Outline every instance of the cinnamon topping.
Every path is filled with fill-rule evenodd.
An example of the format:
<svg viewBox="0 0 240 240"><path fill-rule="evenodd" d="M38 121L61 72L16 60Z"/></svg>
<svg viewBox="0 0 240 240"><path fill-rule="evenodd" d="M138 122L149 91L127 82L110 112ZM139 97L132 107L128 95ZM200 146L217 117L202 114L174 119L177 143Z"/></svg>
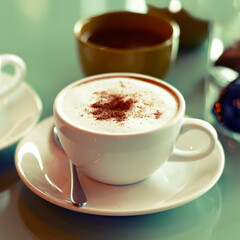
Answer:
<svg viewBox="0 0 240 240"><path fill-rule="evenodd" d="M103 120L112 119L112 118L119 122L123 121L128 118L126 113L132 108L133 104L137 101L132 98L124 99L128 96L126 96L119 94L109 94L108 95L106 91L102 92L101 93L101 99L90 106L94 109L91 113L95 116L97 120Z"/></svg>
<svg viewBox="0 0 240 240"><path fill-rule="evenodd" d="M154 113L156 119L159 119L161 117L162 113L158 110Z"/></svg>

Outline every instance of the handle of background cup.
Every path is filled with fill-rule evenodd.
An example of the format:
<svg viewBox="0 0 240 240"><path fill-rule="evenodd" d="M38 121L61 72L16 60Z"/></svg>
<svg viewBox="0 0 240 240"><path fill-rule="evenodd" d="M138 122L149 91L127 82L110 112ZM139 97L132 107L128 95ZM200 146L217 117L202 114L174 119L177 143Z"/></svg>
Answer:
<svg viewBox="0 0 240 240"><path fill-rule="evenodd" d="M8 84L6 88L1 88L0 91L0 95L4 95L7 94L16 88L25 77L26 70L26 66L23 60L19 57L15 55L9 54L2 54L4 55L0 55L0 70L2 73L2 68L5 66L9 65L13 65L14 67L14 74L12 78L11 77L11 82Z"/></svg>
<svg viewBox="0 0 240 240"><path fill-rule="evenodd" d="M201 149L191 150L182 150L175 148L169 160L170 161L191 161L198 160L207 156L214 150L217 142L218 138L216 131L213 127L213 126L208 123L205 121L199 119L189 118L185 118L181 129L180 134L181 135L188 131L195 130L199 130L205 133L208 137L210 141L209 145Z"/></svg>

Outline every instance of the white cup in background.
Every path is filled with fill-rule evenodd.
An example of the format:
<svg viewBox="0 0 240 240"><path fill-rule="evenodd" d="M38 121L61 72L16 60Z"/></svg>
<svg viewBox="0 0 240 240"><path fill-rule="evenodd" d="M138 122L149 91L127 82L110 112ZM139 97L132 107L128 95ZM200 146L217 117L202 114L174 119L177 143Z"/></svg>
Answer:
<svg viewBox="0 0 240 240"><path fill-rule="evenodd" d="M1 55L0 56L0 97L3 97L15 90L24 78L25 76L26 71L26 67L24 61L19 57L15 55L9 54L3 54ZM7 66L8 65L12 65L14 68L14 74L12 75L7 74L2 71L3 67Z"/></svg>
<svg viewBox="0 0 240 240"><path fill-rule="evenodd" d="M9 119L7 115L7 105L9 101L8 97L19 87L20 83L24 80L26 72L26 66L23 60L19 57L15 55L11 54L1 54L0 57L0 137L4 135L8 129L10 124ZM3 71L5 66L13 66L14 70L13 74L9 74L9 73Z"/></svg>

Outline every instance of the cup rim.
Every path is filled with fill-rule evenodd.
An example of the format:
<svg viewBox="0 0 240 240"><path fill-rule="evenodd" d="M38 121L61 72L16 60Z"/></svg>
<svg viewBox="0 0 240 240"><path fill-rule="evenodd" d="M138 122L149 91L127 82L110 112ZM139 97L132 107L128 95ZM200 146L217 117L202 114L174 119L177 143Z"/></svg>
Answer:
<svg viewBox="0 0 240 240"><path fill-rule="evenodd" d="M59 92L54 100L53 109L55 121L60 121L60 122L68 125L77 132L83 132L87 134L93 134L97 136L114 137L118 136L121 137L130 137L139 136L152 133L155 133L161 129L162 130L170 128L176 124L179 120L179 119L183 117L185 113L186 104L183 95L176 88L162 80L147 75L134 73L118 72L120 73L109 73L99 74L83 78L76 81L68 85ZM59 99L64 92L68 89L79 84L90 81L94 81L100 79L108 78L113 77L118 77L128 77L144 81L144 80L164 87L171 91L175 95L178 102L178 110L174 118L171 119L168 123L163 126L160 126L153 129L139 132L126 133L114 133L108 132L108 133L96 131L79 126L69 121L62 116L57 107Z"/></svg>
<svg viewBox="0 0 240 240"><path fill-rule="evenodd" d="M178 25L175 21L171 19L166 16L157 17L146 13L140 13L128 11L111 11L113 12L109 12L92 16L80 19L75 23L73 30L74 35L77 41L81 42L80 43L95 49L97 49L100 51L111 52L126 53L130 53L147 52L152 51L156 49L162 48L166 46L170 46L172 43L173 39L175 39L179 38L180 34L180 29ZM110 47L98 44L89 41L83 40L83 39L79 34L80 31L84 25L94 19L104 16L110 15L114 15L115 14L129 14L139 16L141 16L145 15L151 18L153 18L159 21L162 21L166 23L171 27L172 31L171 37L166 39L158 44L153 44L155 45L148 46L141 48L125 48L123 49Z"/></svg>

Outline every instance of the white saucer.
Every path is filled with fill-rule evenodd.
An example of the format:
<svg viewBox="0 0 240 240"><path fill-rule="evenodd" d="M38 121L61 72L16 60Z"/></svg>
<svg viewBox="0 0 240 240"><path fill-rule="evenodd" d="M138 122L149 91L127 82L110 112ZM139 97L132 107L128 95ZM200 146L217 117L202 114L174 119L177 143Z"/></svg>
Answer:
<svg viewBox="0 0 240 240"><path fill-rule="evenodd" d="M72 210L85 213L100 215L110 215L119 216L147 214L171 209L189 202L197 198L211 189L221 176L224 166L224 152L219 141L213 153L208 157L197 162L181 163L167 163L151 177L146 180L136 184L125 186L115 186L103 184L95 181L81 174L80 179L87 196L88 200L87 204L83 207L77 207L72 205L69 200L70 188L70 183L69 162L64 152L59 148L55 142L52 134L53 122L53 117L49 117L40 123L26 136L21 140L17 147L15 157L15 164L19 175L24 183L35 193L44 199L59 206ZM178 144L186 148L186 140L182 139ZM188 136L191 143L195 141Z"/></svg>
<svg viewBox="0 0 240 240"><path fill-rule="evenodd" d="M36 92L29 86L25 83L22 83L17 90L16 90L8 96L0 100L0 116L1 114L0 123L0 150L4 149L15 143L32 129L39 119L41 114L42 108L42 104L40 99Z"/></svg>

